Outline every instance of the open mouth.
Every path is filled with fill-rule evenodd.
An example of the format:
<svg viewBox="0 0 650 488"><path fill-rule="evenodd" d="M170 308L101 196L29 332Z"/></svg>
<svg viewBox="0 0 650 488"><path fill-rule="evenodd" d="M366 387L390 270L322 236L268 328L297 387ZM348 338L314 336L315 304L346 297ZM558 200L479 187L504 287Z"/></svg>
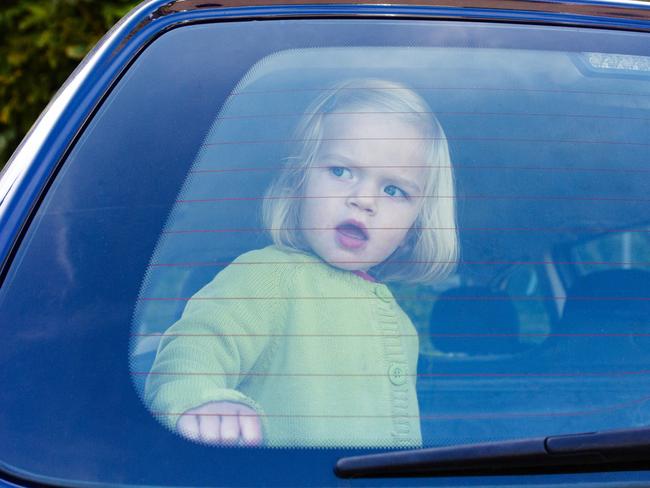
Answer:
<svg viewBox="0 0 650 488"><path fill-rule="evenodd" d="M336 227L336 234L337 242L343 247L349 249L356 249L364 247L369 238L365 225L359 222L349 220L344 222Z"/></svg>

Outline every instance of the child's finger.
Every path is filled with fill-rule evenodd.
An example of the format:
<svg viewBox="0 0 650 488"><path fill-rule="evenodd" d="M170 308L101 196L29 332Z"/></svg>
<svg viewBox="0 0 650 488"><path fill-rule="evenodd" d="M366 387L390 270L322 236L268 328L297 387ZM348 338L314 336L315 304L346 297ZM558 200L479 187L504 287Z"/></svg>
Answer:
<svg viewBox="0 0 650 488"><path fill-rule="evenodd" d="M199 428L200 432L201 440L208 443L216 443L220 441L220 429L221 419L219 415L211 414L205 415L198 415Z"/></svg>
<svg viewBox="0 0 650 488"><path fill-rule="evenodd" d="M226 414L221 417L220 430L220 435L222 443L234 443L238 440L240 435L239 422L236 410L232 409Z"/></svg>
<svg viewBox="0 0 650 488"><path fill-rule="evenodd" d="M200 439L199 431L199 427L198 420L196 416L192 414L182 414L177 423L177 430L184 436L191 439Z"/></svg>
<svg viewBox="0 0 650 488"><path fill-rule="evenodd" d="M255 446L260 445L262 441L262 432L260 420L256 413L252 409L244 408L239 413L239 424L241 433L241 437L245 445Z"/></svg>

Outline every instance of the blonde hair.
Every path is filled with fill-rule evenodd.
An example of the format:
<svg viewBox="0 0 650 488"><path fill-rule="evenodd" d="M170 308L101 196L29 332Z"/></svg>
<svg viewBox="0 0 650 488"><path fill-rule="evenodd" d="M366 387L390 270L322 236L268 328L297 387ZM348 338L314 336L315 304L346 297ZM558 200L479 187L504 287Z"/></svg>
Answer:
<svg viewBox="0 0 650 488"><path fill-rule="evenodd" d="M455 198L452 166L446 137L442 127L424 99L405 85L389 81L373 79L359 79L339 83L324 92L309 106L295 131L294 138L300 145L297 156L287 158L281 171L267 189L262 209L263 224L267 228L274 243L281 247L309 251L300 229L300 198L303 194L308 172L314 165L322 141L324 116L332 112L370 107L376 110L388 113L396 113L423 131L425 140L430 140L426 162L429 168L423 191L423 200L419 214L408 233L404 244L382 263L372 268L372 273L380 280L419 283L431 283L445 277L454 270L458 256L458 242L456 225ZM412 264L404 267L404 260Z"/></svg>

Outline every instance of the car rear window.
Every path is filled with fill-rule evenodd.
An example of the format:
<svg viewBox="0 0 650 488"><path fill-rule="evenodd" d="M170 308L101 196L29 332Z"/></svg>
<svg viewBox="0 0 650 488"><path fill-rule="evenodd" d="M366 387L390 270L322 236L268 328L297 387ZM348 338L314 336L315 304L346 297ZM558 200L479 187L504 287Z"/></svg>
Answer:
<svg viewBox="0 0 650 488"><path fill-rule="evenodd" d="M650 244L648 157L650 59L645 35L594 30L415 21L307 20L184 26L162 35L137 58L82 132L35 215L0 290L2 380L0 460L9 470L49 479L159 485L256 484L265 471L301 463L292 473L306 484L332 480L321 464L346 453L388 448L425 447L641 426L648 423ZM265 481L282 485L288 481L280 475Z"/></svg>

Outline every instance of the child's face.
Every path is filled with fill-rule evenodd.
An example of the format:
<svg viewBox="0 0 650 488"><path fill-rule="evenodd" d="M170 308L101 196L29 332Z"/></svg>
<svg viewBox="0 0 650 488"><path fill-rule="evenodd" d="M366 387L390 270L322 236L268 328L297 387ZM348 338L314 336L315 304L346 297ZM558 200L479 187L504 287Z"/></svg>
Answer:
<svg viewBox="0 0 650 488"><path fill-rule="evenodd" d="M323 142L307 178L301 210L301 226L304 237L311 248L321 259L338 268L350 270L366 270L384 261L403 243L421 208L426 172L426 141L422 141L422 131L396 114L334 114L324 116Z"/></svg>

